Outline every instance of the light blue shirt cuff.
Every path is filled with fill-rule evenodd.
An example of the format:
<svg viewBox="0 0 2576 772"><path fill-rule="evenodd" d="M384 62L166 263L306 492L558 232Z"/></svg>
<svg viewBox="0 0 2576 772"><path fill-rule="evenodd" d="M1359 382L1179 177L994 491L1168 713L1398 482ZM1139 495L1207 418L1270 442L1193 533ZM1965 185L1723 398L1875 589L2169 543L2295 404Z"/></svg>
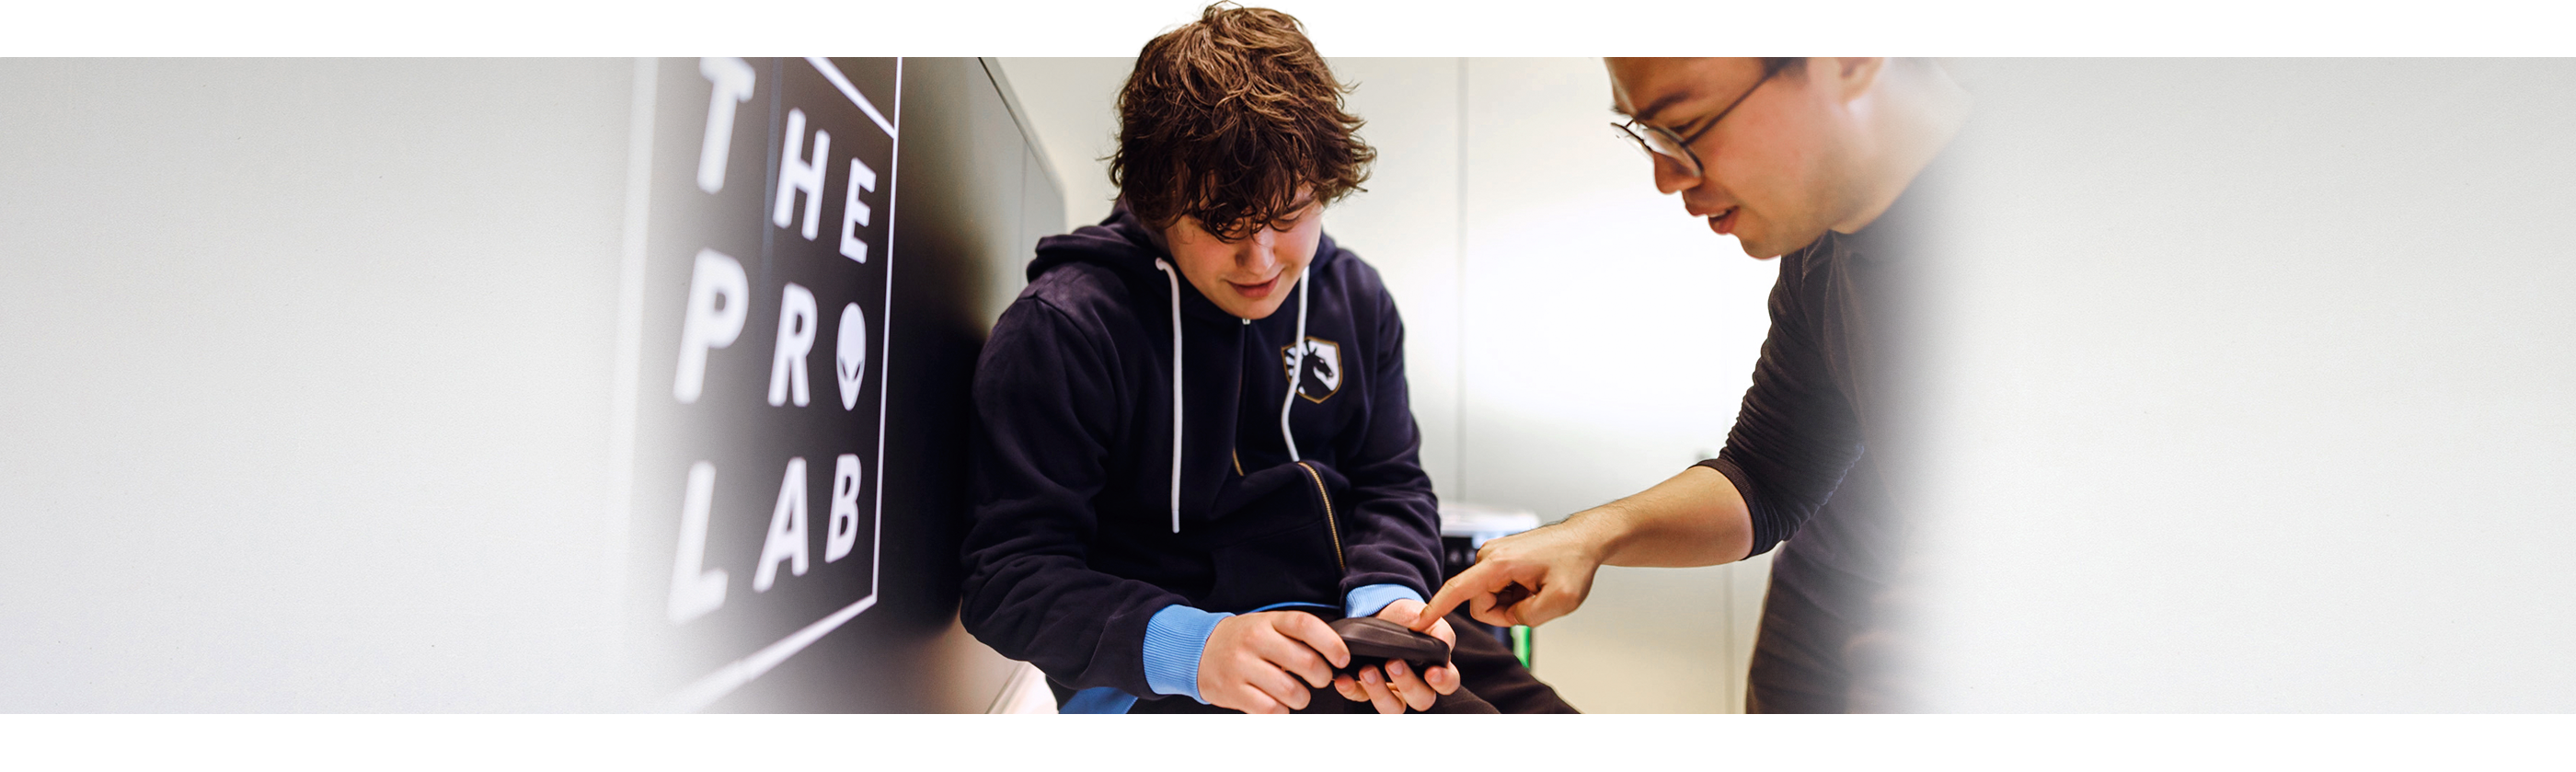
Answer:
<svg viewBox="0 0 2576 772"><path fill-rule="evenodd" d="M1143 642L1143 667L1149 687L1158 694L1186 696L1198 702L1205 703L1197 687L1198 668L1208 639L1217 623L1233 614L1209 612L1177 604L1162 608L1150 618Z"/></svg>
<svg viewBox="0 0 2576 772"><path fill-rule="evenodd" d="M1424 598L1412 588L1396 584L1374 584L1353 589L1346 597L1345 611L1347 617L1365 617L1374 615L1397 599L1409 599L1418 602L1425 602Z"/></svg>

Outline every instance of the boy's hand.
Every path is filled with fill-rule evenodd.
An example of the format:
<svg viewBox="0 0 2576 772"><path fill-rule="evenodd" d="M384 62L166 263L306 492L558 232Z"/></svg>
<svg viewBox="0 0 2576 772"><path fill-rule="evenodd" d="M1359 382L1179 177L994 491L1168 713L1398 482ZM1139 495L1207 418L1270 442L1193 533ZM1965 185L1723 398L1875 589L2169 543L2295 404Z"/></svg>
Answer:
<svg viewBox="0 0 2576 772"><path fill-rule="evenodd" d="M1309 685L1318 689L1333 681L1332 670L1350 662L1348 650L1339 637L1321 618L1301 611L1273 611L1230 616L1218 622L1204 647L1198 673L1199 694L1211 705L1252 713L1284 713L1308 706L1310 699Z"/></svg>
<svg viewBox="0 0 2576 772"><path fill-rule="evenodd" d="M1455 668L1445 663L1427 668L1417 675L1410 664L1400 661L1389 661L1383 666L1362 666L1355 676L1336 676L1333 681L1337 691L1349 700L1370 703L1382 714L1401 714L1407 706L1419 711L1429 709L1438 696L1453 693L1459 688L1460 680ZM1376 614L1377 618L1412 626L1424 603L1408 599L1397 599ZM1455 647L1455 632L1445 620L1438 620L1425 632Z"/></svg>

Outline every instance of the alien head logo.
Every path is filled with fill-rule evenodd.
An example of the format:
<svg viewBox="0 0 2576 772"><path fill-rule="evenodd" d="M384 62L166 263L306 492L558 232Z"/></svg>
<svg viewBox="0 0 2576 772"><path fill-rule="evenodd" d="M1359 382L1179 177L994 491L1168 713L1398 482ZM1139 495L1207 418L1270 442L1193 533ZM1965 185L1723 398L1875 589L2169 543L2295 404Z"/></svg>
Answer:
<svg viewBox="0 0 2576 772"><path fill-rule="evenodd" d="M860 307L855 303L846 304L840 315L838 326L835 374L837 378L841 402L846 410L853 410L859 395L867 358L867 325Z"/></svg>
<svg viewBox="0 0 2576 772"><path fill-rule="evenodd" d="M1299 395L1313 402L1321 403L1335 394L1342 383L1342 369L1337 343L1309 336L1301 350L1294 346L1281 346L1283 367L1287 377L1291 379Z"/></svg>

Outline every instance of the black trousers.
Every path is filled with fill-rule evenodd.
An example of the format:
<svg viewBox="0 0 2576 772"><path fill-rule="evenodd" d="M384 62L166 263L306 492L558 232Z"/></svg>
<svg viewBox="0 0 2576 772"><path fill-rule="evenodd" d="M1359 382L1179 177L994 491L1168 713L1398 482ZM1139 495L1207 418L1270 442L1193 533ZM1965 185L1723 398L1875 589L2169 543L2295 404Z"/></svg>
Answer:
<svg viewBox="0 0 2576 772"><path fill-rule="evenodd" d="M1500 641L1481 632L1461 609L1447 618L1459 639L1451 658L1461 677L1461 688L1452 694L1440 696L1426 713L1578 713L1548 686L1536 678ZM1371 703L1350 701L1330 686L1313 690L1308 707L1297 713L1374 713ZM1236 711L1199 703L1186 697L1174 696L1138 701L1129 713L1231 713Z"/></svg>

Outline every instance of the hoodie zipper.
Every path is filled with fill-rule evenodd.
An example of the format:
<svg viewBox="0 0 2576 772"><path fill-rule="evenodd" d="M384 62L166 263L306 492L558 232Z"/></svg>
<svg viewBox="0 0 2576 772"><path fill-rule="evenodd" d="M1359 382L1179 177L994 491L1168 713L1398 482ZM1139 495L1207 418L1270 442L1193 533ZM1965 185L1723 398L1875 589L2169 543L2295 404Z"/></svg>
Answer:
<svg viewBox="0 0 2576 772"><path fill-rule="evenodd" d="M1319 498L1322 503L1325 516L1332 542L1338 570L1347 573L1347 567L1338 530L1338 525L1329 496L1329 492L1319 474L1313 467L1306 462L1300 461L1296 464L1305 470L1317 489Z"/></svg>
<svg viewBox="0 0 2576 772"><path fill-rule="evenodd" d="M1234 373L1235 387L1231 413L1236 417L1237 430L1234 447L1229 449L1236 475L1240 477L1246 476L1241 463L1239 448L1241 439L1240 432L1243 377L1242 367L1237 366ZM1239 325L1237 332L1237 345L1238 357L1245 348L1245 340L1246 334L1243 329L1246 325Z"/></svg>

